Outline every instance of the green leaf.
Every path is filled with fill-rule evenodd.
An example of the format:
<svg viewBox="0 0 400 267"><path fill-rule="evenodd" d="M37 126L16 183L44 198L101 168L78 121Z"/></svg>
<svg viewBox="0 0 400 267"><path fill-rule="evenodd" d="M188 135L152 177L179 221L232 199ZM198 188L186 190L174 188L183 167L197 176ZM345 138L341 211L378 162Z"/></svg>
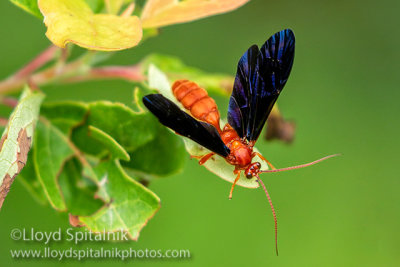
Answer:
<svg viewBox="0 0 400 267"><path fill-rule="evenodd" d="M166 75L153 65L150 65L148 72L149 87L153 88L157 88L159 92L172 101L182 107L180 103L176 100L172 93L170 84L168 80ZM234 166L226 162L225 159L215 154L211 159L206 162L203 166L218 176L227 181L233 183L237 175L233 174ZM188 153L193 156L202 156L210 153L210 151L187 138L182 137L185 143L185 146ZM257 188L259 185L255 178L248 179L242 176L237 183L237 185L250 188ZM253 160L260 162L262 166L260 167L263 169L268 169L268 165L264 161L260 160L257 155ZM253 151L258 151L255 147Z"/></svg>
<svg viewBox="0 0 400 267"><path fill-rule="evenodd" d="M69 213L75 215L89 216L93 214L101 208L104 204L104 202L94 197L98 189L96 184L92 181L82 175L82 169L81 164L76 160L78 159L73 158L65 163L63 170L59 176L58 181L62 190L63 196Z"/></svg>
<svg viewBox="0 0 400 267"><path fill-rule="evenodd" d="M159 34L159 30L156 28L146 28L148 29L143 29L143 31L142 42L143 42L148 39L156 36Z"/></svg>
<svg viewBox="0 0 400 267"><path fill-rule="evenodd" d="M135 112L123 104L101 101L87 104L75 102L47 103L43 111L44 116L38 124L35 138L33 154L35 172L49 202L55 209L69 212L72 218L93 231L100 232L109 232L124 229L132 239L137 239L140 231L159 208L159 198L152 192L126 174L120 165L118 158L129 160L129 155L125 148L137 149L150 142L157 133L158 125L153 117L149 114ZM112 157L102 157L106 154L95 157L86 157L79 148L83 150L92 145L96 146ZM76 138L77 144L73 143L69 137Z"/></svg>
<svg viewBox="0 0 400 267"><path fill-rule="evenodd" d="M140 87L135 87L133 91L133 102L132 109L133 109L135 113L142 113L146 112L146 109L142 101L142 98L146 95L153 92L154 91L149 88L148 88L147 84L141 82Z"/></svg>
<svg viewBox="0 0 400 267"><path fill-rule="evenodd" d="M51 123L59 128L65 133L71 133L71 137L74 143L84 152L94 155L99 155L109 151L109 147L105 147L104 142L102 143L97 139L90 135L89 127L94 127L108 135L125 150L132 151L153 139L157 131L158 124L155 118L150 114L142 112L142 106L138 105L140 112L136 112L124 104L105 101L94 102L87 104L79 102L67 101L62 102L56 102L46 103L42 110L42 115L46 117ZM122 159L127 159L125 155ZM138 89L135 93L138 94ZM106 141L102 139L100 141Z"/></svg>
<svg viewBox="0 0 400 267"><path fill-rule="evenodd" d="M87 122L90 125L100 129L111 136L128 151L132 151L148 142L154 138L157 128L157 123L154 117L147 113L137 113L123 104L119 103L113 103L105 101L90 103L90 111Z"/></svg>
<svg viewBox="0 0 400 267"><path fill-rule="evenodd" d="M85 1L94 13L99 13L103 10L104 6L104 0L85 0Z"/></svg>
<svg viewBox="0 0 400 267"><path fill-rule="evenodd" d="M40 19L43 19L43 17L38 7L38 5L37 0L11 0L9 1L21 8L27 12L35 16Z"/></svg>
<svg viewBox="0 0 400 267"><path fill-rule="evenodd" d="M110 151L114 158L121 159L127 161L131 160L129 155L122 146L115 141L112 137L103 131L93 126L89 126L89 135L99 142Z"/></svg>
<svg viewBox="0 0 400 267"><path fill-rule="evenodd" d="M28 160L25 166L19 175L17 180L23 184L23 185L38 202L42 204L46 204L47 202L47 198L45 194L42 186L36 175L33 160ZM32 152L28 153L28 158L32 157Z"/></svg>
<svg viewBox="0 0 400 267"><path fill-rule="evenodd" d="M26 163L29 150L31 146L34 130L38 116L41 103L45 95L37 91L33 91L27 86L22 93L18 103L10 117L9 121L0 141L0 205L1 207L14 179L20 172Z"/></svg>
<svg viewBox="0 0 400 267"><path fill-rule="evenodd" d="M109 151L104 147L102 143L92 137L89 132L89 126L86 122L85 124L75 128L74 129L71 136L71 141L76 145L79 150L87 154L93 155L94 156L98 158L103 158L107 156Z"/></svg>
<svg viewBox="0 0 400 267"><path fill-rule="evenodd" d="M98 197L102 198L106 203L103 208L91 216L79 216L79 219L86 227L95 232L112 231L118 231L122 229L128 232L131 239L137 240L141 229L146 225L148 220L154 216L160 206L160 200L153 192L134 180L125 173L117 160L101 163L92 170L87 168L86 170L99 186Z"/></svg>
<svg viewBox="0 0 400 267"><path fill-rule="evenodd" d="M151 64L155 65L165 73L171 81L182 79L190 80L196 82L200 87L205 88L208 92L217 94L225 96L229 96L232 90L233 86L234 79L232 76L221 74L213 74L207 73L199 69L187 66L178 58L164 55L156 54L152 54L144 59L141 63L142 69L143 72L147 71Z"/></svg>
<svg viewBox="0 0 400 267"><path fill-rule="evenodd" d="M33 158L35 165L36 174L44 189L46 195L51 205L58 210L66 210L66 206L57 179L65 163L70 157L74 155L74 152L69 141L65 135L48 121L43 120L38 123L35 137Z"/></svg>
<svg viewBox="0 0 400 267"><path fill-rule="evenodd" d="M65 134L70 135L72 129L78 125L83 123L85 116L89 110L89 106L83 102L67 101L60 102L52 102L43 104L41 110L41 115L46 117L53 125L57 127Z"/></svg>
<svg viewBox="0 0 400 267"><path fill-rule="evenodd" d="M185 152L185 147L181 139L166 128L161 126L157 135L153 140L132 152L130 153L131 161L127 162L122 162L122 166L128 168L139 176L148 179L154 176L158 177L161 176L165 176L174 174L182 170L187 156Z"/></svg>

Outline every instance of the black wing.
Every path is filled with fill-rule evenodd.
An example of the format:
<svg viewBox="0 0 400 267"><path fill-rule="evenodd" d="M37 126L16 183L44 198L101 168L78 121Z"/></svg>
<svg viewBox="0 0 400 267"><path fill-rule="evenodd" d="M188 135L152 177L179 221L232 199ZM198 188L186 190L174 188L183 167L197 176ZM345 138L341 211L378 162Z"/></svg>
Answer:
<svg viewBox="0 0 400 267"><path fill-rule="evenodd" d="M160 94L151 94L143 97L143 103L159 120L161 124L172 129L177 133L190 139L212 151L224 157L228 156L230 152L228 148L223 142L216 128L208 123L202 122L195 119L185 112L181 110L178 106L171 101Z"/></svg>
<svg viewBox="0 0 400 267"><path fill-rule="evenodd" d="M273 106L285 84L292 68L294 56L295 38L293 33L290 29L286 29L275 34L266 41L259 52L256 46L250 47L248 51L243 55L238 64L238 69L229 105L228 116L228 122L238 133L240 137L246 137L247 140L252 141L257 139Z"/></svg>
<svg viewBox="0 0 400 267"><path fill-rule="evenodd" d="M251 93L254 88L250 88L252 84L255 84L255 81L250 81L251 78L255 78L257 76L255 74L257 62L257 57L259 53L259 49L255 44L247 50L241 58L238 63L237 69L237 73L235 78L234 87L230 99L228 111L228 123L234 128L241 138L245 137L247 132L247 127L249 118L250 110L250 99Z"/></svg>

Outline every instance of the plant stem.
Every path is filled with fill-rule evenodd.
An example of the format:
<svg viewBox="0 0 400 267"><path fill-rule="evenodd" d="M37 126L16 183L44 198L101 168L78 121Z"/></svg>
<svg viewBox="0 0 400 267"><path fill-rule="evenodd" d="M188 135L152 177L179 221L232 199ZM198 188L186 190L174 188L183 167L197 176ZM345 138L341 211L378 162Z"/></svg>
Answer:
<svg viewBox="0 0 400 267"><path fill-rule="evenodd" d="M44 85L55 81L60 82L78 82L88 80L111 79L123 79L129 81L142 82L145 78L141 72L139 65L123 66L108 66L92 68L87 62L84 56L76 60L69 63L65 63L65 57L61 57L62 62L58 65L59 62L48 68L36 73L33 72L48 62L53 60L59 48L51 46L24 67L8 78L0 82L0 94L4 94L20 90L25 83L29 82L38 86Z"/></svg>
<svg viewBox="0 0 400 267"><path fill-rule="evenodd" d="M113 79L118 78L123 79L129 81L139 82L145 80L145 76L141 73L139 65L133 65L129 66L108 66L93 68L86 73L82 75L77 75L69 78L64 81L71 82L75 82L87 80L106 79Z"/></svg>
<svg viewBox="0 0 400 267"><path fill-rule="evenodd" d="M52 45L49 47L40 54L30 62L18 71L13 75L9 78L16 79L21 79L26 78L29 76L38 69L50 61L53 60L56 54L56 53L61 49L53 45Z"/></svg>
<svg viewBox="0 0 400 267"><path fill-rule="evenodd" d="M8 123L8 119L1 117L0 118L0 126L4 127L7 126Z"/></svg>
<svg viewBox="0 0 400 267"><path fill-rule="evenodd" d="M0 96L0 104L4 105L5 106L12 107L12 108L16 107L18 103L18 99L11 97Z"/></svg>

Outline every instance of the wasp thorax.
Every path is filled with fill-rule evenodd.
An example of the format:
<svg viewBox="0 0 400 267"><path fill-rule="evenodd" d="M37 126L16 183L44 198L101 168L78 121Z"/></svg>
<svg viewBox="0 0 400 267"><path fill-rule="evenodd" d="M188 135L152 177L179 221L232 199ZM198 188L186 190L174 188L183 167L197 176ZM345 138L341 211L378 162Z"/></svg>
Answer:
<svg viewBox="0 0 400 267"><path fill-rule="evenodd" d="M229 163L238 167L241 169L244 169L251 164L252 156L252 149L250 148L244 143L240 140L235 140L228 144L228 148L231 150L230 155L227 156L226 159Z"/></svg>

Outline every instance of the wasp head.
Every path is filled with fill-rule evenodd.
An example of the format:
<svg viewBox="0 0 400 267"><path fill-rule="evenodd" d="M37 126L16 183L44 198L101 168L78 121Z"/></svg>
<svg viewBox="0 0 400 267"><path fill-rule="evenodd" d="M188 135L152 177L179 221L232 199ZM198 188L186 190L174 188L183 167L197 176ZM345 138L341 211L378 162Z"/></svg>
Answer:
<svg viewBox="0 0 400 267"><path fill-rule="evenodd" d="M250 179L257 175L259 173L261 166L262 165L258 162L255 162L251 164L246 168L245 173L246 178Z"/></svg>

